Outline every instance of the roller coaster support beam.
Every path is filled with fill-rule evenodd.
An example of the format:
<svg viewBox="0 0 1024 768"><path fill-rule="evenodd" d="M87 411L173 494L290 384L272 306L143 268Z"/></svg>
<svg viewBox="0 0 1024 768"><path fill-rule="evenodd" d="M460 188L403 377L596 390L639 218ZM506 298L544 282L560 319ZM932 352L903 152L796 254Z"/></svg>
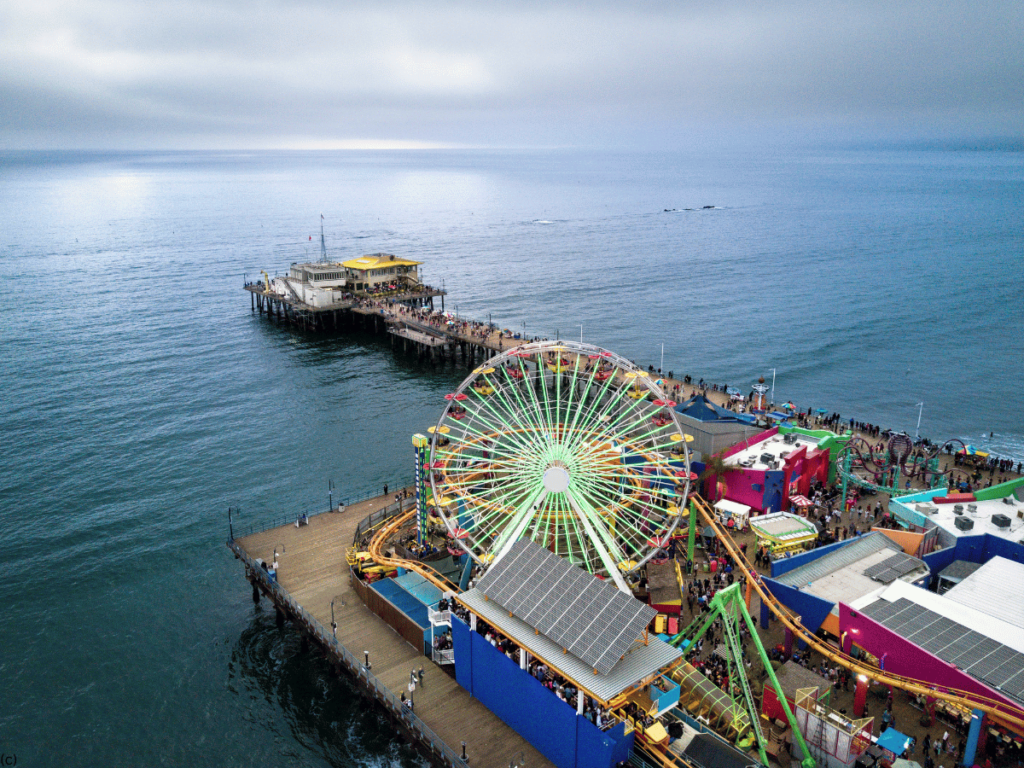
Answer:
<svg viewBox="0 0 1024 768"><path fill-rule="evenodd" d="M984 717L984 713L980 710L975 709L972 714L967 740L964 756L961 765L966 766L972 766L974 763L980 735L982 731Z"/></svg>
<svg viewBox="0 0 1024 768"><path fill-rule="evenodd" d="M697 521L698 517L696 504L691 500L689 505L690 513L688 536L687 553L688 560L691 565L691 571L689 575L693 575L695 542Z"/></svg>
<svg viewBox="0 0 1024 768"><path fill-rule="evenodd" d="M737 628L741 621L746 625L763 666L767 673L785 713L803 757L801 764L802 768L815 768L816 762L809 749L776 675L741 594L739 582L717 591L710 603L707 614L694 620L688 627L669 641L670 645L679 645L684 639L688 640L687 648L692 648L694 643L708 630L716 619L721 617L732 661L730 672L730 687L735 676L744 695L751 724L756 734L760 759L765 766L769 765L764 745L764 737L759 725L759 715L755 708L746 677Z"/></svg>

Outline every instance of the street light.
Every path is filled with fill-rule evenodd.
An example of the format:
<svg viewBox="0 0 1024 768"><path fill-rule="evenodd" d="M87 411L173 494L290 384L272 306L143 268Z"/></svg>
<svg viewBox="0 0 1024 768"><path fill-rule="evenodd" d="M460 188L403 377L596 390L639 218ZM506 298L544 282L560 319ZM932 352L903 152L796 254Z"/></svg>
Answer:
<svg viewBox="0 0 1024 768"><path fill-rule="evenodd" d="M776 370L774 367L773 370L772 386L771 393L771 402L774 407L774 392L775 386Z"/></svg>
<svg viewBox="0 0 1024 768"><path fill-rule="evenodd" d="M333 480L329 480L329 511L333 511L333 493L334 485Z"/></svg>
<svg viewBox="0 0 1024 768"><path fill-rule="evenodd" d="M924 404L925 403L921 402L916 405L919 407L919 417L917 423L917 427L915 433L915 439L919 439L919 433Z"/></svg>

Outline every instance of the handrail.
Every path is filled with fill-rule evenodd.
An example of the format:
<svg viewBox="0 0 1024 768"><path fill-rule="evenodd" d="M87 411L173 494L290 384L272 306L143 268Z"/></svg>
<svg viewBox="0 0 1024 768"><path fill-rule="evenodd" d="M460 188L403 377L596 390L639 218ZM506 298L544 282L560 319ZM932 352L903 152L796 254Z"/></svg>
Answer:
<svg viewBox="0 0 1024 768"><path fill-rule="evenodd" d="M802 641L806 643L823 656L856 674L861 674L886 685L918 695L938 699L962 706L980 710L999 722L1016 729L1024 729L1024 711L1009 704L974 693L893 674L872 666L864 664L819 639L816 635L801 624L799 618L792 614L769 590L724 529L720 527L705 500L698 495L693 495L692 501L708 525L712 527L734 561L763 602L776 617Z"/></svg>
<svg viewBox="0 0 1024 768"><path fill-rule="evenodd" d="M329 631L300 605L280 583L270 580L267 575L233 539L226 544L237 557L243 561L250 572L255 573L262 583L272 590L296 617L300 618L310 628L317 639L336 654L350 669L357 670L357 677L365 677L367 686L409 725L430 747L432 751L439 752L449 765L461 768L469 768L469 764L408 707L403 704L382 682Z"/></svg>
<svg viewBox="0 0 1024 768"><path fill-rule="evenodd" d="M303 514L309 517L316 517L323 514L335 511L338 507L332 509L313 512L302 512L285 516L276 516L268 521L261 523L253 523L248 526L248 532L242 535L247 536L263 532L293 522ZM339 499L339 506L349 506L382 496L375 492L369 492L364 495ZM397 490L413 487L411 483L405 483L395 486Z"/></svg>

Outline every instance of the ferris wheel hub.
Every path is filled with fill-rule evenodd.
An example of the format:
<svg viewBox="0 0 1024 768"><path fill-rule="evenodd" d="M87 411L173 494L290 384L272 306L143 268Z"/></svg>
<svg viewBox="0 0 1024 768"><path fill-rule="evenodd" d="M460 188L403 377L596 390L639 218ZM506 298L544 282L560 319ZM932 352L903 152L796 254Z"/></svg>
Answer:
<svg viewBox="0 0 1024 768"><path fill-rule="evenodd" d="M543 472L543 483L546 490L550 493L563 493L568 489L570 478L569 472L564 466L559 463L554 463Z"/></svg>

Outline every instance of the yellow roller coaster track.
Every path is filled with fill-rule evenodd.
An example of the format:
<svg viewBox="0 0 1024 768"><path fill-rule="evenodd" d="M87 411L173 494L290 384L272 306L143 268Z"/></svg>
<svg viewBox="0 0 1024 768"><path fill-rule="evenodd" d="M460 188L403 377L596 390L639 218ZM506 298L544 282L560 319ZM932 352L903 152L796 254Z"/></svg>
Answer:
<svg viewBox="0 0 1024 768"><path fill-rule="evenodd" d="M739 568L743 571L753 588L775 616L794 633L796 638L805 642L824 657L856 674L862 674L875 681L914 694L946 701L973 710L980 710L997 722L1009 727L1018 733L1024 733L1024 711L1009 704L974 693L932 684L925 681L899 676L865 664L840 651L823 641L799 622L799 618L794 615L773 596L728 534L718 523L707 504L700 496L693 496L693 502L707 524L711 526Z"/></svg>
<svg viewBox="0 0 1024 768"><path fill-rule="evenodd" d="M414 508L408 512L391 520L385 525L372 537L368 549L371 558L378 564L397 568L401 568L418 573L443 592L459 592L458 587L425 563L386 555L383 550L388 539L404 524L416 515Z"/></svg>

